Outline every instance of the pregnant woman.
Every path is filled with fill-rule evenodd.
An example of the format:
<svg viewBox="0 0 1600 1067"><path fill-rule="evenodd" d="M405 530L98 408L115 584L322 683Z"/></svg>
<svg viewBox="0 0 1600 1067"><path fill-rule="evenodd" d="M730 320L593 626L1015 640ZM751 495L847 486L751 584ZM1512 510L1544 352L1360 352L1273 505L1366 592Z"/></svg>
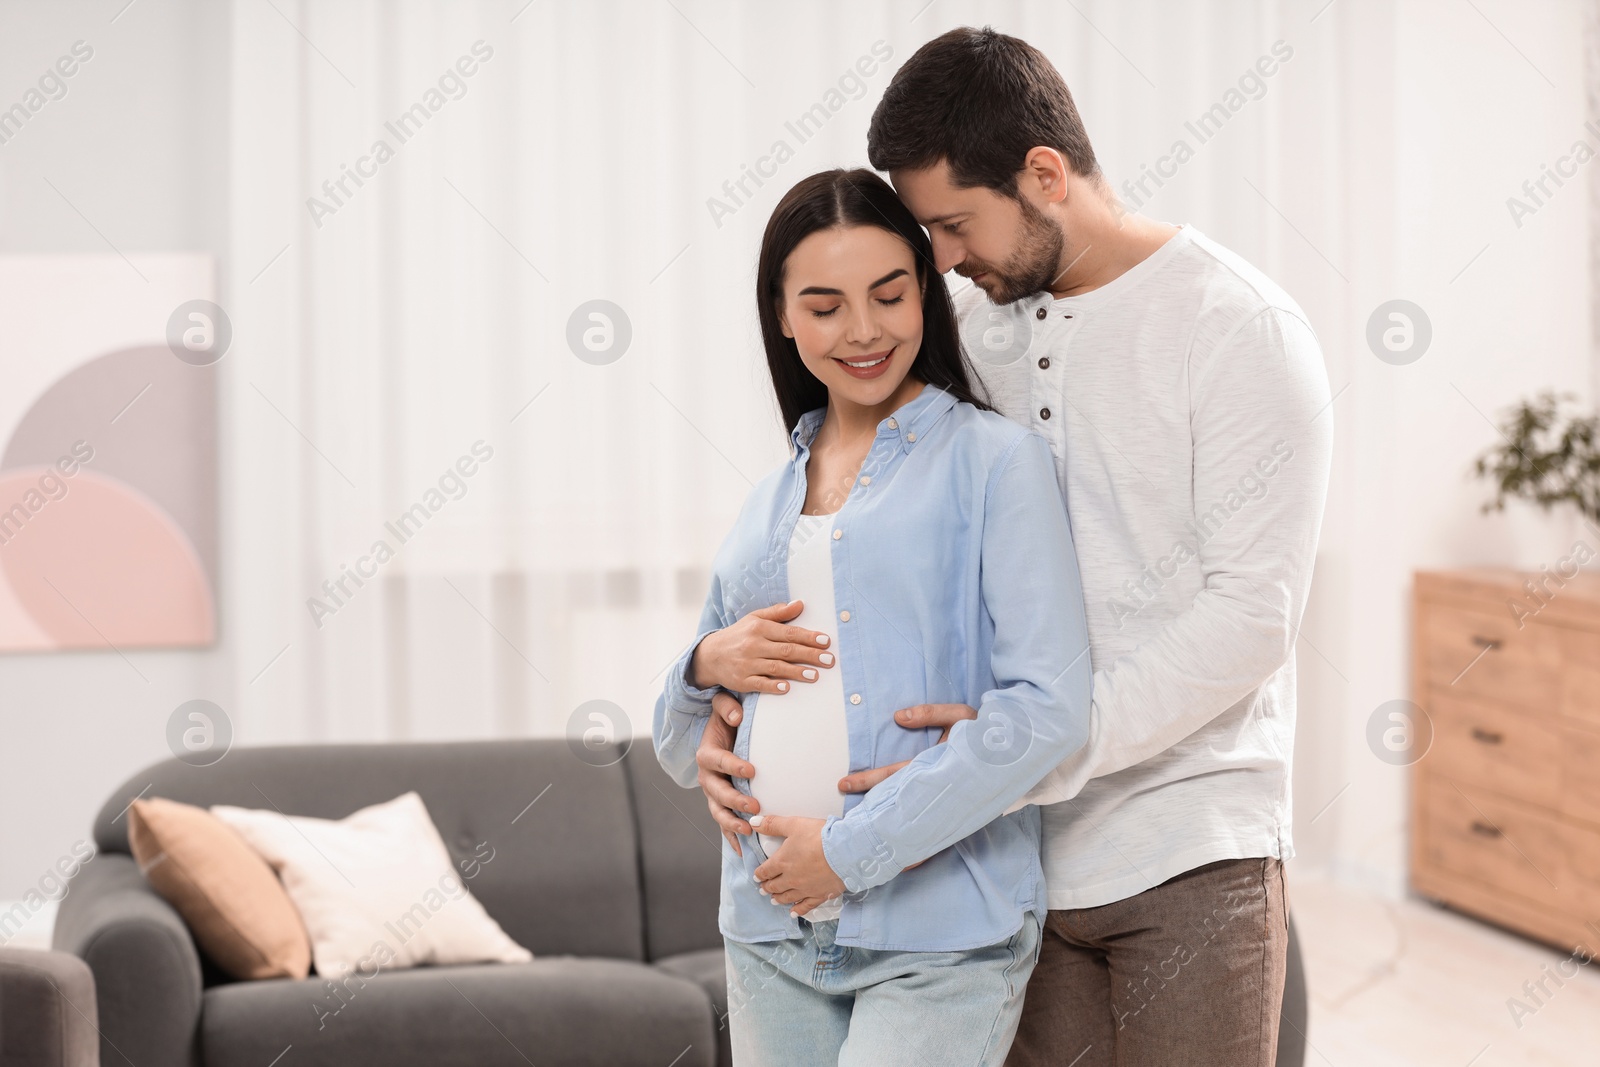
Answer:
<svg viewBox="0 0 1600 1067"><path fill-rule="evenodd" d="M654 714L654 742L663 767L684 787L696 782L695 752L718 687L739 695L744 706L734 751L760 768L759 780L735 782L759 799L766 826L743 850L724 842L720 925L727 946L731 1040L738 1065L999 1065L1009 1048L1037 952L1045 905L1036 806L1009 807L1087 738L1091 678L1082 600L1070 528L1044 439L991 411L971 390L949 297L923 230L885 182L867 170L811 175L785 194L766 228L757 271L757 300L768 367L790 440L792 457L753 489L717 557L696 641L671 669ZM949 739L896 726L893 710L921 703L967 703L979 716L951 728ZM839 777L898 759L911 762L864 796L840 794ZM808 666L793 662L792 643L814 650Z"/></svg>

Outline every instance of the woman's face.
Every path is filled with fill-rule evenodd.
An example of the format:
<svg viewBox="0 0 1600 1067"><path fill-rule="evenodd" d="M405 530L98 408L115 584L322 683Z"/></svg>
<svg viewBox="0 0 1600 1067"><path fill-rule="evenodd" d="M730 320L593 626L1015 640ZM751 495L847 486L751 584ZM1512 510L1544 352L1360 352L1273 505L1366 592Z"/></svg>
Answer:
<svg viewBox="0 0 1600 1067"><path fill-rule="evenodd" d="M780 318L785 335L793 338L806 368L828 388L831 396L872 408L890 400L905 381L920 348L923 331L923 312L914 251L902 238L875 226L845 226L815 232L800 242L786 260Z"/></svg>

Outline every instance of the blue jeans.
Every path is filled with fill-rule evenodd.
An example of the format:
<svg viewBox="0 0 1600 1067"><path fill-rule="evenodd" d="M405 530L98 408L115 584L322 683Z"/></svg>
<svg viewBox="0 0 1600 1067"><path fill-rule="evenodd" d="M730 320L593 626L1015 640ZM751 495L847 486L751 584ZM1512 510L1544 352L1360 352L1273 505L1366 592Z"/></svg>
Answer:
<svg viewBox="0 0 1600 1067"><path fill-rule="evenodd" d="M1019 1022L1025 986L1038 957L1041 930L1036 915L1027 912L1020 930L1006 940L977 949L951 952L885 951L835 945L837 921L801 922L802 938L749 944L726 939L730 1032L735 1067L814 1067L835 1063L843 1067L999 1067L1005 1058Z"/></svg>

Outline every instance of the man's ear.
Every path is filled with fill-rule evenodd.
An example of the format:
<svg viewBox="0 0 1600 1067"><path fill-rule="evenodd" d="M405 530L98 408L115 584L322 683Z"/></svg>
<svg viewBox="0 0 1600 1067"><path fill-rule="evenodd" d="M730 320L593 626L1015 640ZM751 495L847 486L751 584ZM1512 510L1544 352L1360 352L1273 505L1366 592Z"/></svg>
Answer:
<svg viewBox="0 0 1600 1067"><path fill-rule="evenodd" d="M1056 203L1066 198L1068 177L1071 167L1057 150L1043 146L1037 146L1029 151L1025 158L1022 179L1023 185L1029 185L1049 203Z"/></svg>

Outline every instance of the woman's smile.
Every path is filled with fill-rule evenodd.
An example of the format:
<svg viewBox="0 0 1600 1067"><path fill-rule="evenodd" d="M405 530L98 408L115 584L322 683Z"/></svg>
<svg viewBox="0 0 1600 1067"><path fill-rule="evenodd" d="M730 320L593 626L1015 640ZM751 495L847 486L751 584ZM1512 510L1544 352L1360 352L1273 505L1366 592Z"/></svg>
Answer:
<svg viewBox="0 0 1600 1067"><path fill-rule="evenodd" d="M887 371L890 364L890 358L896 349L892 347L882 351L848 359L832 356L848 374L860 379L872 379L880 376Z"/></svg>

